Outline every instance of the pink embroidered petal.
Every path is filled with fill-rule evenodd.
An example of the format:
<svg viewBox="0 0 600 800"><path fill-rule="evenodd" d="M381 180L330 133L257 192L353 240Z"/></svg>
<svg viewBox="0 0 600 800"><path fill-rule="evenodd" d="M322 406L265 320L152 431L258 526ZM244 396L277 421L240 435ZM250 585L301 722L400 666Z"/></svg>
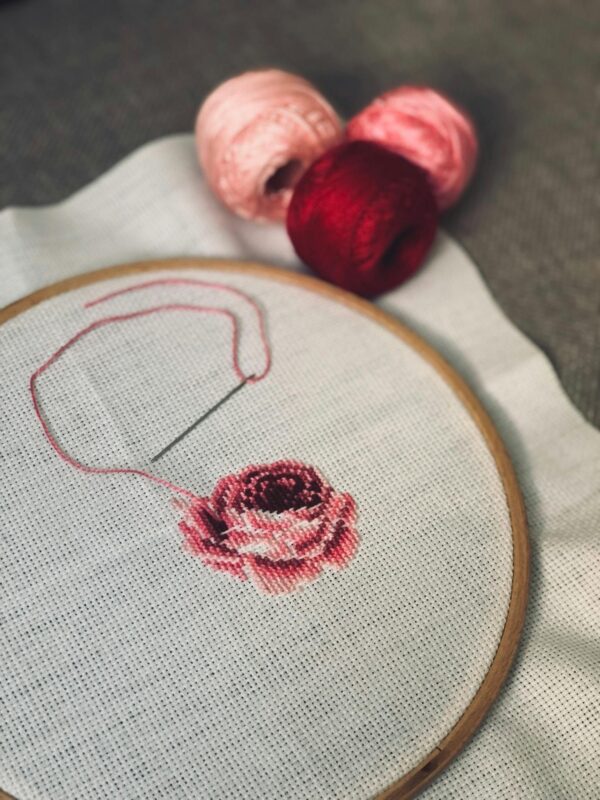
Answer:
<svg viewBox="0 0 600 800"><path fill-rule="evenodd" d="M354 524L355 516L355 507L354 502L348 494L332 492L330 499L323 509L318 530L314 535L305 537L298 545L297 550L298 556L303 557L317 558L322 555L329 542L334 536L340 519L348 519L350 524Z"/></svg>
<svg viewBox="0 0 600 800"><path fill-rule="evenodd" d="M347 565L354 556L359 544L358 534L353 519L348 519L340 518L337 523L332 537L324 548L322 555L322 561L335 569L340 569Z"/></svg>
<svg viewBox="0 0 600 800"><path fill-rule="evenodd" d="M265 556L274 560L294 558L298 555L298 546L305 540L319 535L322 524L319 520L307 520L293 512L285 512L279 515L253 511L249 512L227 514L228 532L227 538L229 546L242 552Z"/></svg>
<svg viewBox="0 0 600 800"><path fill-rule="evenodd" d="M317 578L321 571L320 565L310 561L298 559L286 561L274 562L258 557L248 558L246 565L247 573L259 590L267 594L282 594L291 592L306 585Z"/></svg>
<svg viewBox="0 0 600 800"><path fill-rule="evenodd" d="M188 549L193 553L197 555L204 551L204 541L202 537L202 534L196 526L190 525L187 521L183 520L179 522L179 528L183 535Z"/></svg>
<svg viewBox="0 0 600 800"><path fill-rule="evenodd" d="M232 548L245 557L258 556L276 560L286 559L295 555L294 553L290 553L285 541L280 541L271 533L265 533L259 534L246 531L233 529L230 534L229 541Z"/></svg>
<svg viewBox="0 0 600 800"><path fill-rule="evenodd" d="M229 509L237 509L239 506L239 496L241 485L239 477L235 475L229 475L219 481L216 486L210 499L213 506L217 514L222 514Z"/></svg>
<svg viewBox="0 0 600 800"><path fill-rule="evenodd" d="M203 539L198 535L198 531L188 525L184 522L180 522L179 527L184 536L186 547L193 555L198 556L206 565L211 565L215 562L225 562L241 566L243 562L243 557L225 546L209 540Z"/></svg>
<svg viewBox="0 0 600 800"><path fill-rule="evenodd" d="M211 561L205 561L201 559L206 565L216 570L227 572L240 580L246 581L248 578L245 571L243 562L237 563L217 560Z"/></svg>

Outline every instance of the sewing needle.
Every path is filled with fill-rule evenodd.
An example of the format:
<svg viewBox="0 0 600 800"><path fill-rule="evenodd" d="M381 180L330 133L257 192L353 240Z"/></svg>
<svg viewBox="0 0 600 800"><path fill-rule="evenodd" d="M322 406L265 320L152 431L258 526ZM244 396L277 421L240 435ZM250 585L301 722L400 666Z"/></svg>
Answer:
<svg viewBox="0 0 600 800"><path fill-rule="evenodd" d="M151 463L156 462L169 451L185 437L190 433L201 423L206 420L209 416L223 405L232 397L243 388L246 384L255 375L252 375L245 378L214 405L209 409L198 419L194 422L165 447L155 456L151 459Z"/></svg>

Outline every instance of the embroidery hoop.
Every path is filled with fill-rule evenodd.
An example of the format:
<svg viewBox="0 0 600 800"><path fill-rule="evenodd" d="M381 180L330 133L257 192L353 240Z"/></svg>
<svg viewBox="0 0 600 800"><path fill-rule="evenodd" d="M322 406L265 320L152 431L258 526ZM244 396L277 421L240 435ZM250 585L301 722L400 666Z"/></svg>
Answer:
<svg viewBox="0 0 600 800"><path fill-rule="evenodd" d="M31 294L0 311L0 325L46 300L79 288L114 278L166 270L209 269L230 273L244 273L282 283L289 283L328 298L369 319L399 338L434 368L451 389L475 423L493 458L505 492L512 532L513 566L511 593L503 630L496 652L485 677L470 703L452 729L424 759L411 770L401 776L377 796L375 800L408 800L419 792L449 764L476 731L496 698L508 674L517 650L526 614L529 568L529 545L524 504L513 467L495 426L477 398L465 382L437 351L402 323L368 302L314 278L255 263L216 259L187 258L139 262L109 267L61 281ZM13 800L12 796L0 790L0 800Z"/></svg>

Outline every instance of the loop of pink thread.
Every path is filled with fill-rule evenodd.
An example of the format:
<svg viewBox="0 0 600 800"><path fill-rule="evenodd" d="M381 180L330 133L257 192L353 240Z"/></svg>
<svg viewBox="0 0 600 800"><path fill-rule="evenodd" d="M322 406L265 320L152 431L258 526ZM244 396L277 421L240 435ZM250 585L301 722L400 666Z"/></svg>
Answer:
<svg viewBox="0 0 600 800"><path fill-rule="evenodd" d="M110 292L84 304L84 308L90 308L117 297L143 289L152 288L159 286L196 286L211 289L216 289L230 294L247 303L255 314L258 323L259 335L265 359L265 366L262 372L253 376L245 376L236 368L236 373L240 379L245 379L249 383L255 383L261 381L269 372L271 365L271 354L266 331L264 316L258 304L249 296L240 290L217 282L213 282L190 278L167 278L165 279L154 279ZM238 365L237 352L237 342L235 342L234 363Z"/></svg>
<svg viewBox="0 0 600 800"><path fill-rule="evenodd" d="M242 372L239 362L239 328L237 319L231 311L219 307L172 303L160 305L137 311L103 317L91 323L78 331L44 361L31 375L29 383L29 391L35 413L47 441L60 458L71 466L85 473L98 474L125 474L138 475L192 499L197 499L197 495L185 488L143 470L124 467L95 467L84 464L67 453L60 445L52 433L43 415L36 390L37 379L71 347L77 342L93 331L108 325L167 311L187 311L220 315L228 319L232 327L232 367L239 380L254 383L264 379L270 370L271 362L271 352L266 334L264 318L259 306L248 296L239 290L221 284L189 279L158 279L111 292L85 304L84 308L89 308L118 296L141 289L166 284L194 285L223 290L241 298L253 308L257 316L261 341L265 356L265 367L259 375L247 376Z"/></svg>

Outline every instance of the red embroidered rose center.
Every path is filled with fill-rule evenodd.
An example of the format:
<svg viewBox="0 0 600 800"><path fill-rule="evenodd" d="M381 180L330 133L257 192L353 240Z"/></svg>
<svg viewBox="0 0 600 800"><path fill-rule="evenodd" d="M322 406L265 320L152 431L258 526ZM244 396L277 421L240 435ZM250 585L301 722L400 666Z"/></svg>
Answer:
<svg viewBox="0 0 600 800"><path fill-rule="evenodd" d="M313 507L322 501L322 485L316 475L307 483L302 475L282 474L280 475L264 475L257 478L255 484L248 486L244 493L244 500L247 508L257 507L266 512L280 513L287 510L294 510Z"/></svg>

